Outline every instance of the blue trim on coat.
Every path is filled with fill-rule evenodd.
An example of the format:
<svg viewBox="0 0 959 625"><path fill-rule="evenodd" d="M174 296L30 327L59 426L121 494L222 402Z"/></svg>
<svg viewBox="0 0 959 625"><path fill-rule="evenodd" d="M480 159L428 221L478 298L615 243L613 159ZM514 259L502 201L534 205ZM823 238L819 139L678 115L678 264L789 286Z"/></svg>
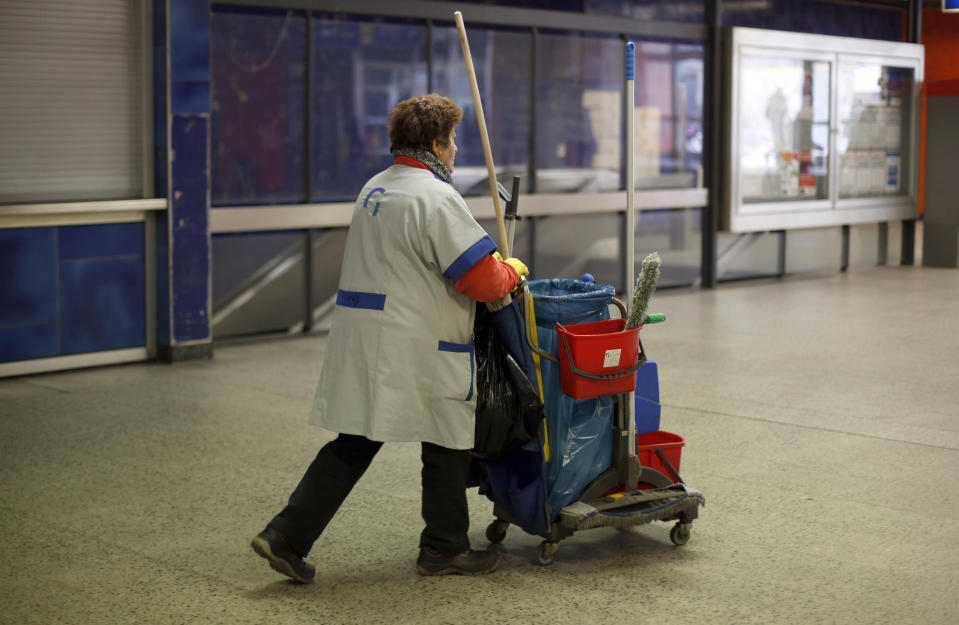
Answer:
<svg viewBox="0 0 959 625"><path fill-rule="evenodd" d="M442 274L455 282L461 278L479 261L484 257L494 252L497 248L492 239L487 235L478 241L460 255Z"/></svg>
<svg viewBox="0 0 959 625"><path fill-rule="evenodd" d="M374 310L384 310L386 295L382 294L344 290L340 289L337 295L336 305L354 308Z"/></svg>
<svg viewBox="0 0 959 625"><path fill-rule="evenodd" d="M475 366L474 347L472 343L461 344L440 340L438 343L438 350L443 351L461 353L469 353L470 357L471 372L470 389L464 401L472 400L475 374Z"/></svg>
<svg viewBox="0 0 959 625"><path fill-rule="evenodd" d="M463 344L459 343L455 343L441 340L438 343L438 351L444 351L462 353L472 352L473 348L472 344L468 343Z"/></svg>

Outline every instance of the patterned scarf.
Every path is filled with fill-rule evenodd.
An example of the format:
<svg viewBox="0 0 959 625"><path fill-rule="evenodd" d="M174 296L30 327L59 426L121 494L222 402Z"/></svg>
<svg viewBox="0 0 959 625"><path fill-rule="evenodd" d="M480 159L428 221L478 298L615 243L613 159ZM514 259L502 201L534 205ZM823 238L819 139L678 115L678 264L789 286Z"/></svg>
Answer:
<svg viewBox="0 0 959 625"><path fill-rule="evenodd" d="M447 167L430 151L422 148L395 148L391 152L393 156L405 156L416 159L426 165L442 180L447 183L452 185L452 178L451 173Z"/></svg>

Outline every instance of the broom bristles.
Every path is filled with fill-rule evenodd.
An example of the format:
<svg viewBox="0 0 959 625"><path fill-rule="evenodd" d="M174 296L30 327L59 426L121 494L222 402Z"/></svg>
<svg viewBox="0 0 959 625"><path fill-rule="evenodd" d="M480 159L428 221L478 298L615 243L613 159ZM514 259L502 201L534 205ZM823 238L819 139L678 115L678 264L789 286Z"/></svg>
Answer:
<svg viewBox="0 0 959 625"><path fill-rule="evenodd" d="M649 302L655 290L660 273L661 259L657 252L652 252L644 258L640 275L636 284L625 329L632 329L641 326L647 314Z"/></svg>
<svg viewBox="0 0 959 625"><path fill-rule="evenodd" d="M508 294L499 300L494 301L486 303L487 309L491 312L495 312L501 310L505 308L511 304L513 300L512 295L508 293Z"/></svg>

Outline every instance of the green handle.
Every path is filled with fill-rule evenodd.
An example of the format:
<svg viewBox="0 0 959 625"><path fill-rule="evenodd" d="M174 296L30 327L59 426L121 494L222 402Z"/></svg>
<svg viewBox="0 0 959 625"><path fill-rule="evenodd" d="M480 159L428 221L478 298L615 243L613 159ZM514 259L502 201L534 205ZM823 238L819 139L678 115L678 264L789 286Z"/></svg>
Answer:
<svg viewBox="0 0 959 625"><path fill-rule="evenodd" d="M665 313L651 313L644 318L643 325L650 324L660 323L665 321L666 317Z"/></svg>

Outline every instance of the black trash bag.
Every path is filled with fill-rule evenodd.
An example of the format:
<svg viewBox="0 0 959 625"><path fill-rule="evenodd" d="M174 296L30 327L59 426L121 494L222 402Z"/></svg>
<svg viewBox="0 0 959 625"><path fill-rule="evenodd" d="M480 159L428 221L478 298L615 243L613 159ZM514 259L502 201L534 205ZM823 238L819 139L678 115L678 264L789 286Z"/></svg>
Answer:
<svg viewBox="0 0 959 625"><path fill-rule="evenodd" d="M499 338L487 315L483 314L477 321L474 341L477 367L477 398L474 455L486 459L497 458L536 438L545 413L537 391L521 367L509 353Z"/></svg>

